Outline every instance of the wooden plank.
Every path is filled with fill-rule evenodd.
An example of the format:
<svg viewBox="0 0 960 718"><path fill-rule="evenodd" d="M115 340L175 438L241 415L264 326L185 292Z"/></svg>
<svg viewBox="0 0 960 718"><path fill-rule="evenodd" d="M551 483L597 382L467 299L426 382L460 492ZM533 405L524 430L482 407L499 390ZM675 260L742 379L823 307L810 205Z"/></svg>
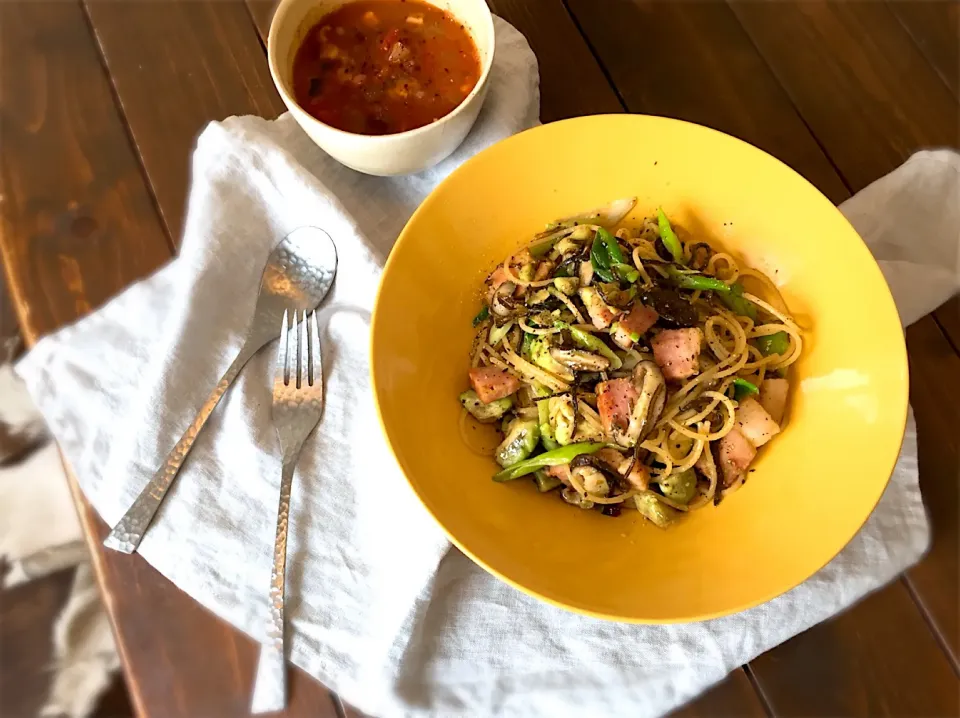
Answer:
<svg viewBox="0 0 960 718"><path fill-rule="evenodd" d="M820 634L819 640L808 640L809 632L796 637L751 662L751 667L775 716L810 716L956 716L960 710L960 697L956 677L946 660L932 662L927 658L940 650L902 582L897 582L868 597L853 609L812 630ZM903 635L913 636L908 643L902 641Z"/></svg>
<svg viewBox="0 0 960 718"><path fill-rule="evenodd" d="M900 165L912 152L925 147L956 146L960 140L960 105L931 67L887 5L882 3L828 3L818 0L800 3L731 2L734 12L804 118L854 192Z"/></svg>
<svg viewBox="0 0 960 718"><path fill-rule="evenodd" d="M735 2L732 8L789 93L792 100L854 191L892 170L918 148L960 144L960 104L933 70L885 3L839 3L807 2L798 4ZM934 552L909 574L922 601L949 640L955 662L958 655L957 585L958 563L957 525L960 521L956 500L946 508L930 501L931 492L949 492L956 483L956 457L945 465L936 462L950 458L947 454L934 458L931 444L927 443L925 492L934 520ZM919 422L932 427L942 412L944 390L914 402ZM956 302L936 313L938 321L956 331ZM914 366L936 366L940 355L920 356L911 351ZM947 394L949 403L957 404L960 393ZM949 486L933 488L934 475Z"/></svg>
<svg viewBox="0 0 960 718"><path fill-rule="evenodd" d="M20 335L19 325L12 300L7 289L7 281L3 271L0 271L0 364L10 361L14 358L22 343Z"/></svg>
<svg viewBox="0 0 960 718"><path fill-rule="evenodd" d="M104 598L120 635L118 643L130 690L138 715L162 718L229 717L248 715L250 698L259 647L254 641L211 614L164 578L138 556L118 556L101 548L110 529L83 498L75 479L71 476L71 485L75 498L82 507L80 514L100 584L110 589ZM337 715L333 697L328 690L298 669L293 669L290 674L288 707L277 718L333 718Z"/></svg>
<svg viewBox="0 0 960 718"><path fill-rule="evenodd" d="M713 126L741 137L788 161L836 202L846 198L848 191L793 107L791 102L727 6L710 2L667 3L634 1L606 5L602 14L587 0L569 0L572 9L631 111L679 116ZM898 650L913 657L899 684L877 685L877 700L897 704L897 694L906 680L922 686L927 670L934 676L950 665L914 604L915 617L909 625L884 626L881 634L888 638L884 651L861 642L848 649L835 644L846 636L833 630L831 621L816 627L794 639L793 644L817 653L843 652L849 663L846 670L866 676L882 673ZM635 28L655 28L659 46L677 48L683 51L647 53L636 52ZM867 634L878 630L876 613L856 607L844 617L845 624ZM770 684L761 678L760 687L766 696L780 698L777 711L789 712L792 696L782 691L792 682L785 677ZM849 680L842 681L838 675L831 686L823 686L823 696L841 696ZM911 601L901 605L902 596L910 597L902 583L886 590L897 593L896 606L906 612ZM936 417L937 409L921 401L914 404L918 416ZM944 455L920 456L945 471L957 466L944 463ZM823 706L826 713L843 713L843 703ZM799 7L777 3L774 14ZM796 682L796 691L809 691L810 682ZM808 48L800 58L823 51ZM855 125L847 125L847 132L856 132ZM829 103L820 112L830 115Z"/></svg>
<svg viewBox="0 0 960 718"><path fill-rule="evenodd" d="M695 0L681 3L629 1L604 4L602 11L589 0L569 0L570 7L631 112L670 116L702 124L745 139L782 160L810 179L832 200L839 203L849 195L817 144L791 106L787 96L755 50L737 20L721 2Z"/></svg>
<svg viewBox="0 0 960 718"><path fill-rule="evenodd" d="M2 90L4 151L0 157L3 202L0 208L3 224L0 246L20 320L28 342L80 316L170 258L170 245L146 186L81 7L73 3L0 3L0 86ZM139 558L104 552L99 544L107 529L77 492L82 518L130 682L131 695L140 715L179 716L213 716L246 714L257 647L176 589ZM332 716L336 713L327 691L297 670L292 676L290 715ZM188 156L189 138L186 145L169 150Z"/></svg>
<svg viewBox="0 0 960 718"><path fill-rule="evenodd" d="M960 5L954 0L888 0L888 5L909 33L921 51L956 96L960 97Z"/></svg>
<svg viewBox="0 0 960 718"><path fill-rule="evenodd" d="M921 563L908 572L909 581L926 611L933 618L941 640L951 652L955 666L960 652L960 569L957 558L957 547L960 543L960 480L960 357L947 341L936 324L928 316L908 329L907 338L910 360L911 402L914 407L918 430L920 485L933 530L933 542L930 550Z"/></svg>
<svg viewBox="0 0 960 718"><path fill-rule="evenodd" d="M251 114L273 119L285 109L272 83L262 48L243 0L130 3L88 0L86 8L117 95L170 235L178 239L184 210L190 154L196 136L208 122L234 115Z"/></svg>
<svg viewBox="0 0 960 718"><path fill-rule="evenodd" d="M0 608L0 645L16 648L0 652L0 716L38 716L49 687L52 653L50 628L61 610L69 594L74 571L66 570L11 589L4 590Z"/></svg>
<svg viewBox="0 0 960 718"><path fill-rule="evenodd" d="M26 339L31 340L88 312L134 280L145 275L167 260L171 254L122 124L116 112L111 92L79 6L71 2L55 3L0 3L0 85L2 89L2 132L4 149L0 156L0 216L3 222L0 246L14 304L19 314Z"/></svg>
<svg viewBox="0 0 960 718"><path fill-rule="evenodd" d="M532 3L521 0L487 0L490 8L513 25L526 37L538 59L540 73L541 121L546 122L582 115L623 112L623 108L583 38L559 0Z"/></svg>
<svg viewBox="0 0 960 718"><path fill-rule="evenodd" d="M670 714L672 718L765 718L767 714L763 704L752 683L743 669L737 669L724 680L690 702Z"/></svg>
<svg viewBox="0 0 960 718"><path fill-rule="evenodd" d="M277 0L245 0L251 17L261 39L262 44L265 48L267 42L270 23L277 4Z"/></svg>
<svg viewBox="0 0 960 718"><path fill-rule="evenodd" d="M937 318L954 349L960 354L960 297L954 297L938 310L936 314Z"/></svg>

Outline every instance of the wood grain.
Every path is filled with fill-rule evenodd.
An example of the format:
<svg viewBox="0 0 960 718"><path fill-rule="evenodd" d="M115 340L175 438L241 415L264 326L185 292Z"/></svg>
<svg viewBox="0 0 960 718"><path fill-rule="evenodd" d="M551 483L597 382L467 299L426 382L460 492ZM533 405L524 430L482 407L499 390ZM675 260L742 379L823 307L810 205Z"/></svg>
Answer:
<svg viewBox="0 0 960 718"><path fill-rule="evenodd" d="M170 258L170 243L147 187L81 7L73 2L0 4L3 102L2 133L6 143L0 162L4 198L0 244L24 332L29 342L80 316ZM244 715L247 711L257 647L170 584L139 557L105 552L99 544L107 529L77 491L76 497L130 682L132 698L140 714L166 717ZM177 224L186 190L186 172L181 172L179 197L172 186L176 163L161 162L164 151L185 160L200 122L197 112L185 112L195 127L156 127L159 138L139 124L138 142L154 148L160 173L172 183L158 196L170 199L164 214ZM292 673L290 715L333 716L337 713L327 690L297 670ZM226 116L231 110L204 105L205 112ZM192 67L179 82L189 94ZM220 58L219 71L228 74L236 70ZM198 31L196 27L177 33L167 24L172 38ZM203 47L231 47L228 41L212 41ZM254 41L259 46L245 9L240 5ZM202 51L192 59L200 65L209 59ZM151 34L148 26L131 24L145 34ZM137 104L128 100L125 106L135 112ZM123 12L127 6L113 3L111 7ZM183 144L165 146L162 138ZM98 9L101 20L110 8Z"/></svg>
<svg viewBox="0 0 960 718"><path fill-rule="evenodd" d="M179 237L189 176L190 150L206 123L235 115L251 114L273 119L284 110L283 105L272 83L266 60L248 11L242 0L188 0L142 3L87 0L86 9L122 109L168 231L175 240Z"/></svg>
<svg viewBox="0 0 960 718"><path fill-rule="evenodd" d="M766 711L752 683L743 669L737 669L724 680L690 702L670 714L672 718L766 718Z"/></svg>
<svg viewBox="0 0 960 718"><path fill-rule="evenodd" d="M571 8L632 111L679 116L713 126L740 137L789 162L836 202L846 199L850 192L828 159L774 75L729 8L717 3L622 2L606 8L614 17L599 12L586 0L569 0ZM885 672L897 645L912 658L904 667L918 684L927 670L937 676L950 665L903 583L898 583L884 590L896 596L891 604L906 612L912 606L914 616L910 626L883 626L889 649L881 651L863 642L840 646L847 633L834 631L832 622L817 626L791 641L800 651L845 653L848 675L838 677L819 691L824 703L815 707L825 713L843 714L847 706L841 699L852 674L862 673L865 679ZM800 692L814 683L775 673L776 663L768 663L766 672L756 674L762 690L780 712L801 714L811 706L786 689L795 682ZM654 27L665 46L684 49L680 52L636 53L634 36L636 27ZM946 452L921 453L921 463L930 468L926 475L933 480L957 469ZM875 633L876 614L856 606L842 619L852 632ZM878 702L897 706L902 684L877 682L871 687ZM919 422L936 423L942 411L919 394L913 399ZM810 5L748 3L742 7L761 7L772 15L796 13ZM939 565L950 567L949 529L938 538ZM806 66L809 54L823 54L823 47L794 48L798 66ZM835 134L856 132L853 117L828 129ZM930 347L918 345L910 360L928 365ZM953 589L944 587L935 603L947 607ZM956 573L946 569L940 576L940 583L956 585ZM930 699L941 708L953 707L942 693ZM954 625L951 615L945 615L945 628ZM774 46L779 36L772 36L765 42ZM833 46L831 56L844 51ZM923 321L937 329L930 318ZM816 674L818 682L829 677ZM775 659L780 649L770 652ZM789 664L792 671L800 665Z"/></svg>
<svg viewBox="0 0 960 718"><path fill-rule="evenodd" d="M920 487L933 529L933 541L929 552L919 564L908 572L910 583L924 608L932 618L940 639L948 648L956 667L960 650L960 571L957 558L957 547L960 542L960 522L957 515L960 510L960 380L960 358L931 318L927 317L906 330L910 361L911 402L914 408L918 431Z"/></svg>
<svg viewBox="0 0 960 718"><path fill-rule="evenodd" d="M249 12L263 44L264 48L267 42L270 23L275 9L277 5L278 0L246 0Z"/></svg>
<svg viewBox="0 0 960 718"><path fill-rule="evenodd" d="M960 5L954 0L888 0L889 7L909 33L921 51L956 96L960 97Z"/></svg>
<svg viewBox="0 0 960 718"><path fill-rule="evenodd" d="M960 354L960 297L954 297L938 310L936 314L937 318L954 349Z"/></svg>
<svg viewBox="0 0 960 718"><path fill-rule="evenodd" d="M150 195L143 186L140 169L119 116L80 8L75 2L54 3L0 3L0 85L2 92L0 175L2 238L0 249L8 275L10 292L29 341L90 311L131 282L150 272L170 257L166 236L158 223Z"/></svg>
<svg viewBox="0 0 960 718"><path fill-rule="evenodd" d="M622 112L623 108L579 31L559 0L551 0L532 3L525 0L487 0L490 8L517 28L526 38L538 59L540 76L541 121L548 122L575 116Z"/></svg>
<svg viewBox="0 0 960 718"><path fill-rule="evenodd" d="M50 629L69 594L74 571L66 570L8 590L4 590L0 607L0 645L17 649L0 651L0 716L28 716L37 715L47 693L50 680L50 663L52 651Z"/></svg>
<svg viewBox="0 0 960 718"><path fill-rule="evenodd" d="M853 609L757 658L750 665L775 716L860 716L872 718L879 716L955 716L960 708L957 678L938 647L902 582L896 582L865 599ZM940 661L931 661L929 655L940 655ZM819 635L814 641L809 638L814 631ZM903 643L905 634L912 640Z"/></svg>
<svg viewBox="0 0 960 718"><path fill-rule="evenodd" d="M569 5L631 112L669 116L702 124L747 140L784 161L816 184L834 203L844 200L848 193L781 88L726 5L709 0L694 0L680 3L626 0L604 5L602 12L591 0L569 0Z"/></svg>

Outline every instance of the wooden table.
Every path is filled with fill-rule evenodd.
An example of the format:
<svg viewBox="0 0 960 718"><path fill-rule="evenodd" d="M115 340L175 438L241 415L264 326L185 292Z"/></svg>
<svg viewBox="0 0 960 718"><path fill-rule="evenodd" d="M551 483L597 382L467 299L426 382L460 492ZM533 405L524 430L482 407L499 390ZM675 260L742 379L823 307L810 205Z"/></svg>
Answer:
<svg viewBox="0 0 960 718"><path fill-rule="evenodd" d="M238 113L274 117L284 109L270 79L263 50L272 6L260 0L192 0L142 3L89 0L34 2L0 2L0 215L3 221L0 248L11 292L28 343L91 310L174 255L184 215L190 150L204 123ZM579 115L625 111L682 117L738 136L783 159L839 203L922 147L960 145L960 6L955 2L669 2L638 0L489 0L492 8L524 32L540 61L543 121ZM960 304L956 299L908 329L912 400L919 428L921 485L933 527L933 547L920 564L840 617L816 627L739 669L679 715L846 715L943 716L960 714L958 586L958 489L960 460ZM257 647L169 584L139 557L105 552L99 546L107 528L78 493L77 500L119 644L133 703L142 715L195 718L245 714ZM320 685L296 671L288 715L339 716L351 710Z"/></svg>

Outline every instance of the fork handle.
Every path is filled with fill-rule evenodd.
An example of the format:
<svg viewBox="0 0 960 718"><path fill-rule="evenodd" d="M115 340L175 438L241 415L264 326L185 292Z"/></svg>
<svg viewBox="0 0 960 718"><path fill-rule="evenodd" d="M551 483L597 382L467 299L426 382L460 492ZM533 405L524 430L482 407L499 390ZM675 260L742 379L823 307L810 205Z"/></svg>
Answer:
<svg viewBox="0 0 960 718"><path fill-rule="evenodd" d="M298 452L292 452L293 456L285 457L282 467L280 491L270 590L270 616L267 626L268 643L262 645L253 693L252 712L256 713L283 710L286 702L286 674L284 660L284 603L285 571L292 485Z"/></svg>
<svg viewBox="0 0 960 718"><path fill-rule="evenodd" d="M105 547L129 554L136 550L163 500L177 475L202 428L228 388L233 382L243 367L256 352L245 345L206 400L193 421L168 455L160 469L156 472L127 511L104 541Z"/></svg>

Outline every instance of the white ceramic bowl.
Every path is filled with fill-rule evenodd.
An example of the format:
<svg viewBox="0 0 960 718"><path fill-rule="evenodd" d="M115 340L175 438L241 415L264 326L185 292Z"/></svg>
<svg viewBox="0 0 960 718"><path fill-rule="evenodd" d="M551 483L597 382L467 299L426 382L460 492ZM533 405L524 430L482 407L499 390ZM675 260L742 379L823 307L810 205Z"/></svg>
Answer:
<svg viewBox="0 0 960 718"><path fill-rule="evenodd" d="M495 43L492 16L484 0L431 0L431 4L448 11L464 25L477 47L482 68L478 82L472 91L452 112L432 123L416 129L396 134L372 136L345 132L320 121L310 115L297 104L292 87L292 70L294 58L306 33L326 15L350 0L280 0L272 20L268 40L268 61L273 80L285 104L298 123L317 145L344 165L364 173L383 176L416 173L432 166L449 156L461 143L475 122L487 90Z"/></svg>

